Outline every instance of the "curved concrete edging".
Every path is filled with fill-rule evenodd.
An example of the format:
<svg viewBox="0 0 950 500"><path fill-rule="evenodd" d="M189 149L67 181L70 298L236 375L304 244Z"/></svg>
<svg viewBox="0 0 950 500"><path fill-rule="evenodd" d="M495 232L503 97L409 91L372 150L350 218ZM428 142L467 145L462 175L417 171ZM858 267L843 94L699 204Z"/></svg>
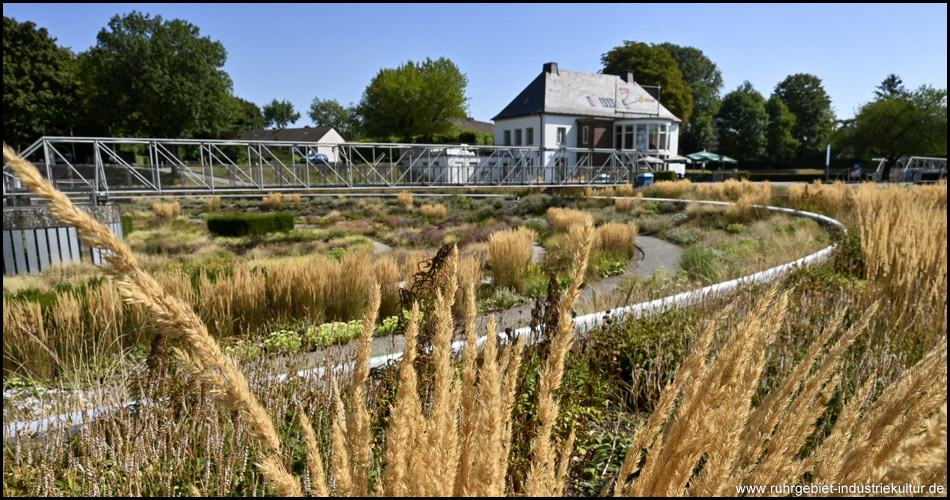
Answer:
<svg viewBox="0 0 950 500"><path fill-rule="evenodd" d="M575 333L582 334L601 326L606 316L639 318L662 313L675 308L692 305L713 296L730 292L744 286L775 281L801 266L810 266L825 262L838 245L833 244L817 252L795 261L743 277L652 301L575 317ZM116 410L144 403L140 401L133 401L122 404L59 415L23 422L3 423L3 440L10 439L22 432L41 436L51 428L65 424L69 425L68 434L73 436L86 421ZM795 216L811 218L822 224L846 231L844 224L837 220L820 214L779 207L753 205L753 207L788 213ZM305 377L322 375L325 369L321 367L275 376L273 380L282 381L293 376ZM379 367L400 359L402 352L370 358L369 363L371 368ZM657 198L643 198L643 200L682 203L695 203L724 206L729 206L729 202L687 200ZM511 332L513 337L524 336L530 339L531 327L522 327ZM453 351L460 351L464 346L464 341L457 341L452 344ZM481 336L475 343L480 346L485 342L487 336ZM344 369L350 368L352 362L338 367ZM598 199L614 199L620 197L592 197Z"/></svg>

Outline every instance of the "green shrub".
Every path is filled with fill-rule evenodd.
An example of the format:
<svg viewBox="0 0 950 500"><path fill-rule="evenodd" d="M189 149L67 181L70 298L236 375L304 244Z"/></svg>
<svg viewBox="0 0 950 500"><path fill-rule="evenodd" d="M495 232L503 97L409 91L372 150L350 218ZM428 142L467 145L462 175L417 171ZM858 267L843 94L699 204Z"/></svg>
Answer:
<svg viewBox="0 0 950 500"><path fill-rule="evenodd" d="M233 237L237 236L260 235L275 232L289 232L294 226L294 216L284 213L258 215L250 214L217 215L208 218L207 223L209 232L217 235Z"/></svg>
<svg viewBox="0 0 950 500"><path fill-rule="evenodd" d="M717 255L712 251L708 249L699 247L692 247L684 250L680 259L680 267L687 272L691 279L698 280L708 285L717 281L717 272L715 263L717 259Z"/></svg>
<svg viewBox="0 0 950 500"><path fill-rule="evenodd" d="M665 181L677 181L677 176L675 171L667 170L663 170L659 171L654 171L654 182Z"/></svg>
<svg viewBox="0 0 950 500"><path fill-rule="evenodd" d="M740 223L731 223L726 228L726 232L730 234L741 234L746 230L746 226Z"/></svg>
<svg viewBox="0 0 950 500"><path fill-rule="evenodd" d="M121 218L123 237L131 233L134 229L134 223L133 225L134 218L130 215L123 215Z"/></svg>
<svg viewBox="0 0 950 500"><path fill-rule="evenodd" d="M629 258L624 254L614 251L600 251L597 253L596 268L596 272L601 277L606 277L619 275L624 273L629 262Z"/></svg>

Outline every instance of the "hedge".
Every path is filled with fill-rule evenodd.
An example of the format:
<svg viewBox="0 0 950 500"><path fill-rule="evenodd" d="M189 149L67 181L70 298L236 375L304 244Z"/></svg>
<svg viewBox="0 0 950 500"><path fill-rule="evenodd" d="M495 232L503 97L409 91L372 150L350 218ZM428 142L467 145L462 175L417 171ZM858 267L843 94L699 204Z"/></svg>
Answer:
<svg viewBox="0 0 950 500"><path fill-rule="evenodd" d="M208 229L211 233L221 236L234 236L259 235L274 232L289 232L294 226L294 215L284 213L262 215L250 214L218 215L207 218Z"/></svg>
<svg viewBox="0 0 950 500"><path fill-rule="evenodd" d="M677 175L675 171L667 170L663 170L659 171L654 171L654 182L665 181L676 181Z"/></svg>
<svg viewBox="0 0 950 500"><path fill-rule="evenodd" d="M122 228L123 236L130 234L134 230L133 219L132 215L121 215L121 224Z"/></svg>
<svg viewBox="0 0 950 500"><path fill-rule="evenodd" d="M768 180L772 182L780 181L789 182L812 182L816 180L824 180L824 174L793 174L771 173L750 173L749 180L757 182Z"/></svg>

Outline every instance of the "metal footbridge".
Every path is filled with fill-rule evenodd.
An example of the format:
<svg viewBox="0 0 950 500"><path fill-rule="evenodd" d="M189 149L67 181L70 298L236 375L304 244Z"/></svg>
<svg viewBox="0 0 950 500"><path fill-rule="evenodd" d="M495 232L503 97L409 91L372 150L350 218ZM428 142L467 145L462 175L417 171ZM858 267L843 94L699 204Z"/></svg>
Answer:
<svg viewBox="0 0 950 500"><path fill-rule="evenodd" d="M111 195L159 195L166 196L260 192L380 189L504 187L550 187L634 184L638 173L651 171L662 162L648 151L580 148L552 148L505 146L372 143L322 143L233 140L78 137L43 137L19 153L64 192L73 195L90 195L95 199L107 199ZM29 194L5 165L3 171L3 194L5 198Z"/></svg>

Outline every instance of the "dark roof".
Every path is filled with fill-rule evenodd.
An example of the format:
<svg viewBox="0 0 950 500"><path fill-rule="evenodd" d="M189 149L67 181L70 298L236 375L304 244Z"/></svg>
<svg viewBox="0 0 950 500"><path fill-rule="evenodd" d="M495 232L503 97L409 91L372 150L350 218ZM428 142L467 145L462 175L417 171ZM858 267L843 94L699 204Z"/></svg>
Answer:
<svg viewBox="0 0 950 500"><path fill-rule="evenodd" d="M546 72L543 72L533 81L507 106L497 115L492 120L529 115L544 112L545 82Z"/></svg>
<svg viewBox="0 0 950 500"><path fill-rule="evenodd" d="M334 127L326 126L313 127L293 128L269 130L253 130L245 132L240 139L251 141L274 141L297 142L319 142Z"/></svg>
<svg viewBox="0 0 950 500"><path fill-rule="evenodd" d="M494 134L494 124L475 120L469 117L470 118L464 118L453 121L453 125L454 125L463 131L474 131L489 134Z"/></svg>
<svg viewBox="0 0 950 500"><path fill-rule="evenodd" d="M674 121L681 121L638 84L631 80L627 81L616 75L577 72L557 69L556 65L550 63L545 65L545 70L533 81L506 107L493 120L518 117L541 113L546 113L590 117L597 117L613 119L657 117Z"/></svg>

